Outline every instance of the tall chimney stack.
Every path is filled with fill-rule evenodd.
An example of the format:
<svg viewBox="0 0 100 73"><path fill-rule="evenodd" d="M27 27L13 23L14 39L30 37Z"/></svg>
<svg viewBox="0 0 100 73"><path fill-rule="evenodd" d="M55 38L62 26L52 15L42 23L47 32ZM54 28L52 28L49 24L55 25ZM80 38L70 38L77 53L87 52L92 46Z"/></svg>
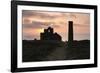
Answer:
<svg viewBox="0 0 100 73"><path fill-rule="evenodd" d="M68 24L68 46L71 47L72 47L73 39L73 21L69 21Z"/></svg>

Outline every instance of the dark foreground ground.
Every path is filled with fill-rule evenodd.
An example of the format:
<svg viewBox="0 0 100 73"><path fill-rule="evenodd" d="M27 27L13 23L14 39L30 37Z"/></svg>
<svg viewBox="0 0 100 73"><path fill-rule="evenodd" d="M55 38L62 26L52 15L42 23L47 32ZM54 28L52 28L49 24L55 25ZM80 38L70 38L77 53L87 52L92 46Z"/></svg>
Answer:
<svg viewBox="0 0 100 73"><path fill-rule="evenodd" d="M56 42L52 41L45 41L35 40L31 41L33 40L29 41L23 40L23 47L22 56L23 56L22 58L23 62L27 62L40 61L48 61L63 60L73 60L80 59L78 60L83 59L89 59L90 57L90 42L89 40L75 41L73 43L73 47L72 45L69 49L67 42L63 42L55 41Z"/></svg>

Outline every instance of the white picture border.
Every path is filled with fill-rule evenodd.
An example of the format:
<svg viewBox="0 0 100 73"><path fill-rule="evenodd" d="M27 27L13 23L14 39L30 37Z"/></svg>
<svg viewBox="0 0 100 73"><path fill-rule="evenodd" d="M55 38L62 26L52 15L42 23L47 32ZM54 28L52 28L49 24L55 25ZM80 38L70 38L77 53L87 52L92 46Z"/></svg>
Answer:
<svg viewBox="0 0 100 73"><path fill-rule="evenodd" d="M30 6L18 5L17 10L18 10L17 13L17 17L18 15L17 20L17 24L18 22L17 27L18 25L17 32L18 33L17 38L18 39L17 42L18 46L17 51L17 62L18 66L17 64L18 68L36 67L39 67L52 66L68 65L74 65L89 64L94 64L94 10L92 9L84 9L70 8L65 8L51 7L36 6ZM67 12L75 12L86 13L90 13L90 59L84 60L70 60L56 61L50 61L36 62L22 62L22 10L37 10L48 11L52 11Z"/></svg>

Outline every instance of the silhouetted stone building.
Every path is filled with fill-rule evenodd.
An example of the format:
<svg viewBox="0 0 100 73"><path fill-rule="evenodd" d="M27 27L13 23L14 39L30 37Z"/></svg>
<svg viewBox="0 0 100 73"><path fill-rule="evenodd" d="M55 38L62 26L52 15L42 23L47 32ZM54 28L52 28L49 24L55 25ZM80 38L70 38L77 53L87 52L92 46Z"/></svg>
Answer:
<svg viewBox="0 0 100 73"><path fill-rule="evenodd" d="M62 39L61 37L58 33L54 33L53 28L49 27L46 29L45 28L43 33L40 33L40 40L54 40L61 41Z"/></svg>

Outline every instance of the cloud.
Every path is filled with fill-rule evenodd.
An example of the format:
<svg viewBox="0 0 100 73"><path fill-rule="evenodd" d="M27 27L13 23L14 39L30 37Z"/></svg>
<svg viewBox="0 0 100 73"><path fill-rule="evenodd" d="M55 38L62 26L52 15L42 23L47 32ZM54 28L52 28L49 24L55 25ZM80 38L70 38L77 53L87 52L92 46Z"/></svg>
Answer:
<svg viewBox="0 0 100 73"><path fill-rule="evenodd" d="M23 24L23 28L37 28L35 29L40 28L44 27L44 24L41 22L37 22L35 21L29 24Z"/></svg>
<svg viewBox="0 0 100 73"><path fill-rule="evenodd" d="M33 11L29 10L23 10L22 12L22 16L25 17L36 17L44 19L42 18L51 19L57 18L57 16L51 15L45 12L34 11L32 10Z"/></svg>
<svg viewBox="0 0 100 73"><path fill-rule="evenodd" d="M36 38L37 36L39 39L39 35L32 34L28 33L24 33L23 36L23 40L32 40Z"/></svg>
<svg viewBox="0 0 100 73"><path fill-rule="evenodd" d="M54 22L44 22L36 21L32 21L32 23L28 24L23 24L23 28L32 28L36 29L45 28L49 26L52 26L54 29L56 27L57 28L61 26L57 25L50 25Z"/></svg>
<svg viewBox="0 0 100 73"><path fill-rule="evenodd" d="M78 27L89 27L91 25L85 24L81 24L75 23L77 24L72 24Z"/></svg>
<svg viewBox="0 0 100 73"><path fill-rule="evenodd" d="M25 17L29 17L33 15L34 15L32 11L28 10L22 10L22 16Z"/></svg>

